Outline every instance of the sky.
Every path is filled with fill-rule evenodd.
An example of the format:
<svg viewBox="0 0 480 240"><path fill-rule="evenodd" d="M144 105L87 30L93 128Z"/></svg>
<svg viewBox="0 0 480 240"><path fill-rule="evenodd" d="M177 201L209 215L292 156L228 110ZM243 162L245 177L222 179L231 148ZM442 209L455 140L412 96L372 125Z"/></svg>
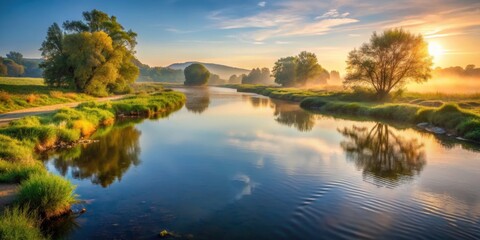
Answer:
<svg viewBox="0 0 480 240"><path fill-rule="evenodd" d="M63 0L0 0L0 55L4 56L8 51L19 51L26 57L40 57L40 46L46 35L47 28L54 22L62 23L67 20L81 20L81 12L97 9L115 16L124 27L138 33L136 55L141 62L154 66L165 66L177 62L194 61L211 62L250 69L256 67L272 67L277 58L295 55L304 50L314 52L317 56L320 64L328 70L338 70L343 73L348 52L368 41L373 31L380 32L388 28L401 27L417 34L422 34L431 46L435 66L445 67L472 64L480 65L480 0L431 0L427 1L403 0L390 1L378 0L309 0L284 0L268 1L236 0L139 0L133 1L115 0L83 0L79 1Z"/></svg>

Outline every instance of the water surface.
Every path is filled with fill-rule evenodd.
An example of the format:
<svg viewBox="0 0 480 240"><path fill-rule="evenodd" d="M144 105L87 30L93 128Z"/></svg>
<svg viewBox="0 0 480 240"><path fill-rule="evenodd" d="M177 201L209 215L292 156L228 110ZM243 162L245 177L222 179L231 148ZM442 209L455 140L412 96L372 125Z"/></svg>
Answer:
<svg viewBox="0 0 480 240"><path fill-rule="evenodd" d="M76 190L88 211L79 217L55 226L54 236L74 239L156 239L160 230L167 229L186 239L335 239L361 238L394 239L429 238L472 239L480 237L480 155L476 147L439 139L412 129L375 122L337 119L304 111L294 103L273 100L257 95L237 93L233 90L216 88L189 88L180 90L187 94L188 101L182 109L162 119L122 123L114 127L98 138L100 142L62 152L50 157L46 164L51 171L65 176L78 186Z"/></svg>

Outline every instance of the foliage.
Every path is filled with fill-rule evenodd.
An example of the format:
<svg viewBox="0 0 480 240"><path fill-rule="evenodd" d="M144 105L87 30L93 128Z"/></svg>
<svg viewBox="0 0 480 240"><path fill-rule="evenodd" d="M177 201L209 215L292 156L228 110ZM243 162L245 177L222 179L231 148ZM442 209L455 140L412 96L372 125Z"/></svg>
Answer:
<svg viewBox="0 0 480 240"><path fill-rule="evenodd" d="M8 76L13 76L18 77L23 75L25 71L25 67L22 65L21 65L10 59L3 59L2 57L2 69L6 69L7 71L6 75ZM1 75L5 75L6 74L3 74ZM4 72L4 70L1 71Z"/></svg>
<svg viewBox="0 0 480 240"><path fill-rule="evenodd" d="M275 62L275 64L272 71L275 81L275 83L277 83L285 87L294 86L296 82L296 57L284 57L286 58L281 58Z"/></svg>
<svg viewBox="0 0 480 240"><path fill-rule="evenodd" d="M369 43L363 44L361 48L353 50L349 54L347 62L347 75L345 80L345 84L350 85L367 85L374 88L379 98L384 98L395 88L402 87L407 81L422 82L427 81L431 76L432 57L428 53L428 46L421 35L415 35L402 29L391 29L385 31L380 35L374 32Z"/></svg>
<svg viewBox="0 0 480 240"><path fill-rule="evenodd" d="M226 83L226 81L227 80L221 79L219 75L215 74L212 73L209 78L208 83L210 85L221 85Z"/></svg>
<svg viewBox="0 0 480 240"><path fill-rule="evenodd" d="M42 234L39 227L40 226L40 222L35 215L35 213L30 212L27 208L23 208L16 206L12 207L6 208L3 214L0 218L0 239L3 239L7 240L11 239L32 240L37 240L46 239Z"/></svg>
<svg viewBox="0 0 480 240"><path fill-rule="evenodd" d="M251 70L251 71L248 75L244 76L242 76L241 83L244 84L269 84L274 83L271 81L270 74L271 76L270 71L268 68L261 68L263 69L257 68L255 68Z"/></svg>
<svg viewBox="0 0 480 240"><path fill-rule="evenodd" d="M51 174L42 174L40 175L34 175L21 183L18 194L17 201L22 206L29 206L34 209L47 218L58 216L65 213L70 209L70 205L75 202L76 195L74 193L75 186L73 185L67 180L59 176Z"/></svg>
<svg viewBox="0 0 480 240"><path fill-rule="evenodd" d="M85 21L67 21L62 25L66 31L66 35L55 22L48 30L46 39L41 46L42 55L46 60L40 65L44 70L45 82L50 86L74 88L78 91L97 96L105 96L111 93L125 93L130 91L129 84L134 82L138 75L139 70L132 61L136 39L136 33L124 30L123 26L118 23L115 17L97 10L82 13Z"/></svg>
<svg viewBox="0 0 480 240"><path fill-rule="evenodd" d="M326 84L327 80L329 77L329 73L318 64L317 58L315 54L304 51L298 55L293 57L288 57L279 59L275 64L272 72L275 79L275 82L285 87L294 86L303 86L307 84Z"/></svg>
<svg viewBox="0 0 480 240"><path fill-rule="evenodd" d="M170 82L183 83L185 80L183 70L177 69L173 69L165 67L151 67L148 65L141 63L138 59L134 58L132 61L139 69L140 73L138 81L149 82Z"/></svg>
<svg viewBox="0 0 480 240"><path fill-rule="evenodd" d="M243 74L238 76L235 74L233 75L231 75L228 81L228 84L240 84L242 83L242 79L246 77L248 75Z"/></svg>
<svg viewBox="0 0 480 240"><path fill-rule="evenodd" d="M199 86L207 84L208 80L210 77L210 73L207 68L200 64L195 63L190 65L184 69L185 80L184 85L193 86Z"/></svg>
<svg viewBox="0 0 480 240"><path fill-rule="evenodd" d="M46 170L44 166L40 162L26 163L14 163L0 160L0 183L20 183L25 180L27 180L30 176L40 174L46 174Z"/></svg>
<svg viewBox="0 0 480 240"><path fill-rule="evenodd" d="M23 62L23 56L22 54L18 52L10 51L10 52L6 54L6 57L11 60L17 63L18 64L22 64Z"/></svg>

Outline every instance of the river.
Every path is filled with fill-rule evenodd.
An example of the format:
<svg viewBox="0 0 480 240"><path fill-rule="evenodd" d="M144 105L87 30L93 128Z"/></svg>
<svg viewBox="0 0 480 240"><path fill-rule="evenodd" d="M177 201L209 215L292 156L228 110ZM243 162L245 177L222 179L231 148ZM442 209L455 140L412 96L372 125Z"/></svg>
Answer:
<svg viewBox="0 0 480 240"><path fill-rule="evenodd" d="M181 239L439 239L480 239L480 153L478 147L435 137L411 128L370 121L348 120L310 113L299 108L297 104L221 88L180 88L188 97L187 103L182 109L160 119L147 119L130 123L120 123L105 134L97 136L98 142L55 153L47 158L46 164L49 171L68 177L77 187L76 192L83 201L77 207L85 207L87 212L78 217L52 223L45 229L55 238L82 239L157 239L160 231L167 229Z"/></svg>

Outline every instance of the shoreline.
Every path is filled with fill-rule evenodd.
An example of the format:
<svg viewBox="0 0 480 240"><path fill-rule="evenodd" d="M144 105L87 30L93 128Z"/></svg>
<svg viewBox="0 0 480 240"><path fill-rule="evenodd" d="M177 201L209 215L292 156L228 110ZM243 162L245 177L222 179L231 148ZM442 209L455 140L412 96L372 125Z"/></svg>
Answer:
<svg viewBox="0 0 480 240"><path fill-rule="evenodd" d="M301 108L315 113L319 113L334 116L343 115L366 118L374 120L387 121L391 121L403 124L407 124L416 129L439 136L445 136L460 141L480 144L480 115L460 107L454 103L443 103L436 106L424 106L415 104L392 102L358 101L354 100L355 96L349 96L346 93L337 93L326 90L310 90L291 88L274 87L259 85L226 85L223 87L236 89L239 92L253 93L272 98L294 102L298 103Z"/></svg>

